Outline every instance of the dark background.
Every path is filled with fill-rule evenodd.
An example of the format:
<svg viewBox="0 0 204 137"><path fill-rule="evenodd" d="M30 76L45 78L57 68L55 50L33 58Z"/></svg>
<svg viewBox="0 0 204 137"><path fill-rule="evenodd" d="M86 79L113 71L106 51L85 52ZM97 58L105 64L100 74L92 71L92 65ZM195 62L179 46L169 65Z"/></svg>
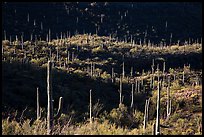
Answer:
<svg viewBox="0 0 204 137"><path fill-rule="evenodd" d="M182 42L191 38L191 40L201 39L202 35L202 3L186 2L106 2L98 2L94 4L90 2L57 2L5 2L2 5L2 37L4 40L4 30L6 30L7 40L11 34L11 39L14 40L16 34L20 39L20 35L23 34L25 40L30 39L31 32L34 37L40 37L45 40L48 33L49 27L51 30L51 37L55 39L58 35L59 39L62 31L65 35L69 34L74 35L76 31L81 34L84 33L90 33L94 34L96 31L96 25L100 27L98 31L98 35L108 35L112 34L112 36L117 37L123 41L126 37L129 42L132 34L133 39L139 44L140 38L142 42L150 40L151 42L158 43L161 41L166 41L168 45L171 34L172 32L172 42L174 43L179 40ZM101 23L101 14L104 14L103 23ZM42 23L43 29L41 29L41 21ZM29 23L28 20L28 13L29 15ZM76 22L78 17L78 23ZM35 19L35 25L33 24Z"/></svg>

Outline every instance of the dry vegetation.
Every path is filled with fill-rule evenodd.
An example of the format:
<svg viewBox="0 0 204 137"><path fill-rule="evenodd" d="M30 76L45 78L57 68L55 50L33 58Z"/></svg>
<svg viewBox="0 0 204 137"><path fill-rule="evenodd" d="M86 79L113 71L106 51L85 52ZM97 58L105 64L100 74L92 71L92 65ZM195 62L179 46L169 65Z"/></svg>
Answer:
<svg viewBox="0 0 204 137"><path fill-rule="evenodd" d="M17 102L25 107L28 105L24 99L29 98L30 102L29 108L24 111L19 111L17 116L15 110L9 111L6 107L2 113L2 135L32 135L47 134L47 125L46 116L47 110L45 101L47 96L45 93L41 93L42 109L42 117L36 121L35 111L36 93L33 89L35 89L37 84L42 90L46 90L46 76L43 70L47 69L47 61L51 59L54 63L53 67L54 71L53 76L54 96L57 98L62 95L65 101L64 106L71 105L68 100L73 100L77 102L72 103L78 109L73 110L71 108L64 110L59 119L55 120L52 134L61 135L82 135L80 134L107 135L131 135L152 134L153 130L152 126L156 119L157 91L158 75L162 81L160 103L160 134L167 135L202 135L202 70L192 68L201 64L199 60L191 60L191 57L199 58L202 53L202 44L198 43L166 46L160 45L140 45L133 43L126 43L123 41L117 41L113 38L109 37L83 34L85 35L76 35L69 38L53 40L49 42L45 41L37 41L33 42L27 41L22 44L19 40L11 42L7 40L2 41L2 55L4 88L3 89L3 106L10 107L12 101ZM87 91L94 88L93 93L93 122L90 124L89 113L89 95ZM168 82L167 77L170 78L170 89L171 111L169 119L166 119L167 115L167 94ZM150 99L148 110L148 118L145 130L143 129L145 110L145 99ZM133 108L130 107L131 97L131 83L139 89L134 89L134 103ZM119 82L122 75L122 90L123 102L119 105L119 92L120 86ZM180 64L182 61L175 58L183 56L188 57L184 62L189 65ZM105 103L96 103L99 97L105 100L111 97L111 99ZM174 62L178 67L171 67L170 62ZM93 85L98 82L105 84L103 85ZM132 64L129 59L137 61ZM152 72L151 64L153 66L154 72ZM22 81L24 85L17 83ZM123 72L123 61L125 64ZM14 91L18 91L18 96ZM114 96L109 96L110 92ZM142 71L138 68L144 68ZM155 61L153 65L152 59ZM159 68L156 67L159 63ZM130 70L133 66L133 71ZM12 90L12 83L14 88ZM81 108L82 105L86 107ZM67 86L65 82L68 82ZM35 78L40 77L40 79Z"/></svg>

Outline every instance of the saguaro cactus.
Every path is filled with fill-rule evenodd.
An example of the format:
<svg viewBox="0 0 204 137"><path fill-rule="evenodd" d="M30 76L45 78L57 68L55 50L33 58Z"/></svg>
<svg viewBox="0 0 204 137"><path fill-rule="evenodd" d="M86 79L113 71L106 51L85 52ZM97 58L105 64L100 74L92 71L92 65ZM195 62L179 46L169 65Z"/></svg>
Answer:
<svg viewBox="0 0 204 137"><path fill-rule="evenodd" d="M123 60L123 64L122 75L123 80L125 76L125 65Z"/></svg>
<svg viewBox="0 0 204 137"><path fill-rule="evenodd" d="M170 93L170 77L168 77L168 81L167 94L167 118L166 119L168 120L171 113L171 106Z"/></svg>
<svg viewBox="0 0 204 137"><path fill-rule="evenodd" d="M148 115L149 103L150 98L146 100L145 107L145 111L143 125L143 131L145 134L145 131L148 119Z"/></svg>
<svg viewBox="0 0 204 137"><path fill-rule="evenodd" d="M74 52L72 52L72 63L74 60Z"/></svg>
<svg viewBox="0 0 204 137"><path fill-rule="evenodd" d="M55 114L54 119L58 119L61 115L63 106L63 97L60 97L59 100L58 110L56 116Z"/></svg>
<svg viewBox="0 0 204 137"><path fill-rule="evenodd" d="M174 75L174 82L176 79L176 74L175 73L177 72L174 72L173 77Z"/></svg>
<svg viewBox="0 0 204 137"><path fill-rule="evenodd" d="M53 110L52 95L52 62L50 61L48 61L47 72L47 89L48 101L48 105L47 112L48 110L47 115L47 134L51 134L52 133L53 125Z"/></svg>
<svg viewBox="0 0 204 137"><path fill-rule="evenodd" d="M150 76L150 89L152 89L152 85L153 79L152 81L152 76Z"/></svg>
<svg viewBox="0 0 204 137"><path fill-rule="evenodd" d="M130 74L132 78L133 75L133 67L131 67L131 71Z"/></svg>
<svg viewBox="0 0 204 137"><path fill-rule="evenodd" d="M183 70L182 77L182 81L184 85L185 79L185 72Z"/></svg>
<svg viewBox="0 0 204 137"><path fill-rule="evenodd" d="M93 76L95 76L95 63L93 61Z"/></svg>
<svg viewBox="0 0 204 137"><path fill-rule="evenodd" d="M154 134L159 135L160 133L160 95L161 85L161 81L158 81L158 86L157 99L157 109L156 122L156 133Z"/></svg>
<svg viewBox="0 0 204 137"><path fill-rule="evenodd" d="M141 81L141 87L143 87L144 82L144 78L142 78Z"/></svg>
<svg viewBox="0 0 204 137"><path fill-rule="evenodd" d="M53 115L53 105L52 90L52 63L49 59L47 69L47 90L48 100L47 115L47 133L48 135L52 134L53 125L54 117L55 119L59 118L62 112L62 104L63 100L62 99L64 98L60 97L59 102L58 111L56 116Z"/></svg>
<svg viewBox="0 0 204 137"><path fill-rule="evenodd" d="M159 64L157 64L157 73L158 83L159 81L159 76L160 78L159 71Z"/></svg>
<svg viewBox="0 0 204 137"><path fill-rule="evenodd" d="M134 99L134 84L132 82L132 89L131 93L132 91L131 100L132 98L131 102L131 106L129 107L133 108L133 105L134 101L133 103Z"/></svg>
<svg viewBox="0 0 204 137"><path fill-rule="evenodd" d="M70 53L68 49L68 46L67 48L67 62L66 63L68 64L70 60Z"/></svg>
<svg viewBox="0 0 204 137"><path fill-rule="evenodd" d="M90 89L90 124L92 124L92 100L91 95L92 97L91 93L92 89Z"/></svg>
<svg viewBox="0 0 204 137"><path fill-rule="evenodd" d="M163 63L163 76L165 72L165 60Z"/></svg>
<svg viewBox="0 0 204 137"><path fill-rule="evenodd" d="M55 47L57 48L57 63L59 60L59 47Z"/></svg>
<svg viewBox="0 0 204 137"><path fill-rule="evenodd" d="M91 67L90 68L91 70L90 71L92 72L90 73L92 78L93 74L93 62L91 62Z"/></svg>
<svg viewBox="0 0 204 137"><path fill-rule="evenodd" d="M51 61L52 59L52 51L50 46L49 51L49 57Z"/></svg>
<svg viewBox="0 0 204 137"><path fill-rule="evenodd" d="M48 34L49 32L48 36L49 34L48 38L48 40L49 44L51 41L51 31L50 28Z"/></svg>
<svg viewBox="0 0 204 137"><path fill-rule="evenodd" d="M135 92L137 93L138 92L137 88L137 84L138 82L136 78L135 85Z"/></svg>
<svg viewBox="0 0 204 137"><path fill-rule="evenodd" d="M120 87L119 91L120 97L120 103L118 104L122 104L122 77L120 75Z"/></svg>
<svg viewBox="0 0 204 137"><path fill-rule="evenodd" d="M39 104L39 88L37 86L37 120L40 119L41 115L41 112Z"/></svg>
<svg viewBox="0 0 204 137"><path fill-rule="evenodd" d="M112 68L112 76L111 74L112 78L111 76L112 80L112 83L114 83L114 68Z"/></svg>
<svg viewBox="0 0 204 137"><path fill-rule="evenodd" d="M150 77L150 89L154 89L154 76L152 74Z"/></svg>
<svg viewBox="0 0 204 137"><path fill-rule="evenodd" d="M152 61L151 69L152 67L152 74L154 74L154 58Z"/></svg>
<svg viewBox="0 0 204 137"><path fill-rule="evenodd" d="M155 121L152 125L152 135L155 135Z"/></svg>
<svg viewBox="0 0 204 137"><path fill-rule="evenodd" d="M155 76L153 74L152 81L152 89L154 89L155 83L154 85Z"/></svg>
<svg viewBox="0 0 204 137"><path fill-rule="evenodd" d="M138 80L138 87L137 85L138 91L136 92L140 93L140 80Z"/></svg>

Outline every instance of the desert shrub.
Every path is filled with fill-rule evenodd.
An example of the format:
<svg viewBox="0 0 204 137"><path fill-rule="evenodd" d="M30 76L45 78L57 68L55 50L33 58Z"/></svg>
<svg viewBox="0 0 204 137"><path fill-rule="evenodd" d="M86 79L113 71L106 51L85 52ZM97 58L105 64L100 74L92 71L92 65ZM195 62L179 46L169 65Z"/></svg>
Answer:
<svg viewBox="0 0 204 137"><path fill-rule="evenodd" d="M2 46L6 46L10 45L10 42L7 40L3 40L2 42Z"/></svg>
<svg viewBox="0 0 204 137"><path fill-rule="evenodd" d="M128 133L128 130L126 129L121 128L116 126L116 124L112 123L111 123L107 120L103 121L105 122L100 123L96 121L95 121L91 124L87 122L78 126L74 127L69 127L69 128L67 127L68 131L69 130L72 128L74 129L74 134L72 131L72 134L79 135L124 135ZM63 133L63 130L62 131Z"/></svg>
<svg viewBox="0 0 204 137"><path fill-rule="evenodd" d="M84 74L85 76L85 72L81 70L78 69L73 72L75 73L82 77Z"/></svg>
<svg viewBox="0 0 204 137"><path fill-rule="evenodd" d="M2 122L2 135L18 135L23 134L21 132L21 128L20 124L16 121L14 120L10 122L9 120L5 119L3 119Z"/></svg>
<svg viewBox="0 0 204 137"><path fill-rule="evenodd" d="M133 121L132 122L132 118L128 113L127 107L123 104L120 104L118 108L116 108L112 109L109 115L109 117L110 121L114 123L118 126L131 126Z"/></svg>
<svg viewBox="0 0 204 137"><path fill-rule="evenodd" d="M133 113L133 118L134 122L138 128L138 124L139 125L143 123L144 116L144 113L141 112L137 110L136 109Z"/></svg>
<svg viewBox="0 0 204 137"><path fill-rule="evenodd" d="M180 114L178 113L173 113L170 117L171 121L174 122L175 122L180 118Z"/></svg>
<svg viewBox="0 0 204 137"><path fill-rule="evenodd" d="M103 52L106 50L101 46L98 46L98 47L92 49L92 53L96 53Z"/></svg>
<svg viewBox="0 0 204 137"><path fill-rule="evenodd" d="M110 79L111 77L112 76L105 71L101 74L101 78L106 79Z"/></svg>
<svg viewBox="0 0 204 137"><path fill-rule="evenodd" d="M130 50L131 53L136 53L138 50L138 48L136 47L131 49Z"/></svg>
<svg viewBox="0 0 204 137"><path fill-rule="evenodd" d="M47 60L46 58L41 58L39 59L33 59L32 58L31 63L37 64L36 65L40 66L48 61Z"/></svg>
<svg viewBox="0 0 204 137"><path fill-rule="evenodd" d="M46 120L38 120L34 121L34 122L31 127L32 129L32 134L35 135L46 135L47 134L47 130L46 125L46 123L47 125Z"/></svg>
<svg viewBox="0 0 204 137"><path fill-rule="evenodd" d="M172 89L175 90L181 89L179 82L179 80L176 80L171 83L172 85Z"/></svg>
<svg viewBox="0 0 204 137"><path fill-rule="evenodd" d="M179 46L178 45L174 45L170 47L172 51L177 50L179 50Z"/></svg>
<svg viewBox="0 0 204 137"><path fill-rule="evenodd" d="M28 119L24 121L21 127L21 132L22 130L23 135L32 135L32 131L35 131L33 130L32 129L30 125L30 120Z"/></svg>
<svg viewBox="0 0 204 137"><path fill-rule="evenodd" d="M184 131L185 135L194 135L195 133L195 132L192 128L188 128L186 131L185 133Z"/></svg>

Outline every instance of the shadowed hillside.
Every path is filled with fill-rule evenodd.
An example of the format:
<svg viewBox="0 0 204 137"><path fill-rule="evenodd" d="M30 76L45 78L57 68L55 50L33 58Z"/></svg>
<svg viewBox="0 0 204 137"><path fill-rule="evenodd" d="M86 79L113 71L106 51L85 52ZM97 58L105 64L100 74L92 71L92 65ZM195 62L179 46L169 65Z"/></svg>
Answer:
<svg viewBox="0 0 204 137"><path fill-rule="evenodd" d="M79 34L88 33L109 36L110 34L123 40L126 39L130 41L132 36L132 39L139 43L140 39L144 42L152 41L156 44L164 40L167 44L172 36L172 44L179 40L184 43L184 40L193 39L194 41L201 38L202 22L202 12L201 3L187 3L165 2L166 3L158 2L147 2L143 3L139 2L128 3L110 2L96 2L98 3L82 2L48 3L47 2L39 3L34 2L28 3L23 2L19 3L14 2L10 3L2 3L2 20L3 30L5 30L7 35L7 40L11 34L11 39L15 39L15 34L20 38L23 32L24 39L30 39L30 35L33 34L33 40L36 37L46 39L49 29L51 30L51 38L61 37L61 31L63 36L70 34L81 33ZM2 32L2 36L4 36L3 31Z"/></svg>

